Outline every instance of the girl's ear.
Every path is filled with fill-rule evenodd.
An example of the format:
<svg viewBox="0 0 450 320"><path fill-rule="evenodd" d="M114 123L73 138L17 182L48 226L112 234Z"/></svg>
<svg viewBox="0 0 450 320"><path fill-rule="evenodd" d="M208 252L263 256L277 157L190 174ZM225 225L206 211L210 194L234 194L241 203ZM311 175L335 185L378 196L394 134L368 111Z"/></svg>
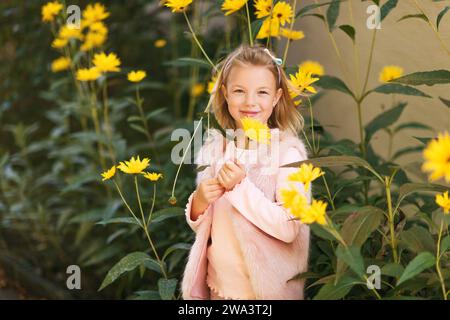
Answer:
<svg viewBox="0 0 450 320"><path fill-rule="evenodd" d="M226 100L228 100L226 87L222 84L221 88L222 92L222 93L224 96Z"/></svg>
<svg viewBox="0 0 450 320"><path fill-rule="evenodd" d="M276 95L274 101L273 107L275 107L277 104L283 93L283 92L282 88L279 88L276 93Z"/></svg>

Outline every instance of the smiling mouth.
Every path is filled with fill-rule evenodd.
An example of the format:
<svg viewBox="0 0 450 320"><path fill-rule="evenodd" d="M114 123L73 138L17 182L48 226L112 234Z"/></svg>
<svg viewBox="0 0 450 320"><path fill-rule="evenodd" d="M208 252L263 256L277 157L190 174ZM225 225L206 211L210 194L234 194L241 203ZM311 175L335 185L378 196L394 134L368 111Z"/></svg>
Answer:
<svg viewBox="0 0 450 320"><path fill-rule="evenodd" d="M246 116L254 116L258 114L260 112L252 111L239 111Z"/></svg>

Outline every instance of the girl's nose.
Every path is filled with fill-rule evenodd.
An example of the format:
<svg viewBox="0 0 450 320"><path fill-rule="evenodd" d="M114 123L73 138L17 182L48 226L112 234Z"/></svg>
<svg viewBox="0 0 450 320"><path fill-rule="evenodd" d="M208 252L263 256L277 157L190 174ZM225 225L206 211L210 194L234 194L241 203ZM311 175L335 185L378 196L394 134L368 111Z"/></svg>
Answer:
<svg viewBox="0 0 450 320"><path fill-rule="evenodd" d="M256 105L256 99L253 94L248 94L246 98L246 105L250 107L252 107Z"/></svg>

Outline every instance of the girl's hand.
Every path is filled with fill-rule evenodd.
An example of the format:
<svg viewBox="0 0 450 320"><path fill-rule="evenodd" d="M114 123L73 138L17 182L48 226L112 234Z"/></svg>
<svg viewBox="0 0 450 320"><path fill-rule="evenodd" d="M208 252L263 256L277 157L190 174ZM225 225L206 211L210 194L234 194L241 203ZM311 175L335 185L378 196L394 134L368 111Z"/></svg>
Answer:
<svg viewBox="0 0 450 320"><path fill-rule="evenodd" d="M237 160L229 161L225 163L219 171L217 179L222 186L227 190L233 189L235 185L239 183L245 178L246 174L244 165Z"/></svg>
<svg viewBox="0 0 450 320"><path fill-rule="evenodd" d="M224 187L220 184L216 178L207 179L199 183L199 184L194 194L191 213L191 218L194 222L199 215L203 213L211 203L212 203L223 195L225 191Z"/></svg>

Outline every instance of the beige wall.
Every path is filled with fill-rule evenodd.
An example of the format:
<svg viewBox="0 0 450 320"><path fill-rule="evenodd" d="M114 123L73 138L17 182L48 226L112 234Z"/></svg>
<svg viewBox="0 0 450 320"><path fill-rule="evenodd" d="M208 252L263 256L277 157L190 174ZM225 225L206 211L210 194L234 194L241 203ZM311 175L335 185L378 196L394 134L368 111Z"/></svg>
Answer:
<svg viewBox="0 0 450 320"><path fill-rule="evenodd" d="M399 0L397 7L386 17L377 33L372 68L367 87L372 88L378 85L378 74L383 66L393 64L403 67L406 73L439 69L450 69L450 56L444 51L435 35L427 23L420 19L411 19L399 22L397 20L405 15L418 13L413 0ZM292 42L288 57L288 65L293 65L306 59L316 60L324 66L326 74L333 75L345 79L334 49L323 22L315 17L306 17L297 21L295 29L304 31L306 37L302 40ZM431 87L423 86L417 88L431 95L433 99L397 95L395 99L407 101L408 105L400 119L400 122L421 121L433 127L437 132L445 129L450 130L450 110L437 97L441 96L450 101L450 85L436 85ZM345 94L335 91L329 91L316 105L315 113L322 124L339 126L327 128L337 138L350 138L359 143L359 135L355 102ZM367 67L373 30L366 28L367 6L373 2L362 2L358 0L351 0L341 4L341 10L337 25L352 24L350 17L350 4L356 29L356 40L359 56L359 86L362 86ZM344 61L345 72L350 75L350 88L355 89L356 70L354 50L350 38L340 30L336 29L333 33ZM363 122L367 123L381 112L383 103L390 109L392 101L392 95L372 94L363 103ZM419 144L412 136L430 136L427 132L422 131L406 130L394 140L394 151L401 147ZM450 1L434 2L430 0L418 0L421 6L434 23L439 13ZM373 137L375 150L382 155L387 155L387 134L382 131ZM439 32L448 49L450 49L450 11L441 22ZM399 159L400 162L405 163L418 158L414 156L406 156ZM302 7L315 1L298 1Z"/></svg>

